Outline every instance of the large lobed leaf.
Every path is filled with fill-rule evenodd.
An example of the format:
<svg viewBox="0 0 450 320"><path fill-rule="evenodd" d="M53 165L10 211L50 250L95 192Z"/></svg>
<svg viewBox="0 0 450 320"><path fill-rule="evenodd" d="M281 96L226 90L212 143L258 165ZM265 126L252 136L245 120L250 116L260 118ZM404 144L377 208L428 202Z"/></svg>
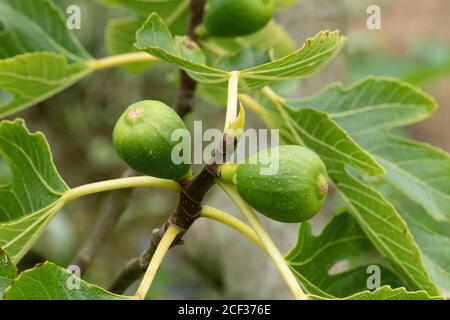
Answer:
<svg viewBox="0 0 450 320"><path fill-rule="evenodd" d="M417 122L426 118L437 108L433 99L416 88L408 84L391 79L381 78L370 78L348 88L344 88L338 84L331 86L313 97L300 100L288 100L288 104L298 109L312 106L326 112L369 152L374 155L377 160L387 171L386 179L396 186L412 199L424 205L430 214L440 220L450 221L450 159L448 154L430 146L400 138L387 133L390 129Z"/></svg>
<svg viewBox="0 0 450 320"><path fill-rule="evenodd" d="M242 77L247 88L253 89L262 87L275 81L304 78L313 74L318 71L335 56L339 53L340 49L344 46L346 39L340 35L338 31L321 31L315 36L306 40L302 47L293 53L289 55L271 62L248 69L242 71Z"/></svg>
<svg viewBox="0 0 450 320"><path fill-rule="evenodd" d="M0 24L3 28L0 32L0 70L0 118L10 115L38 103L59 92L78 81L92 71L89 67L92 59L80 43L67 28L64 16L58 7L51 0L0 0Z"/></svg>
<svg viewBox="0 0 450 320"><path fill-rule="evenodd" d="M267 122L275 127L279 127L284 138L290 143L305 145L315 151L324 160L329 174L352 214L377 249L407 281L410 287L416 290L425 290L432 295L437 295L438 291L435 285L428 275L422 262L421 254L405 222L398 213L393 205L386 200L376 189L360 180L354 171L348 166L358 169L360 174L372 175L383 172L382 168L377 164L370 154L365 151L326 113L319 111L321 107L310 103L294 109L289 106L281 99L277 110L269 109L266 118ZM340 104L333 95L328 101L328 105ZM313 106L317 109L309 109Z"/></svg>
<svg viewBox="0 0 450 320"><path fill-rule="evenodd" d="M299 108L314 106L319 109L327 112L343 127L383 165L387 172L383 179L397 191L395 196L388 197L405 220L421 250L425 266L432 277L442 288L449 290L450 257L445 249L450 243L450 225L449 221L450 201L450 159L448 154L429 145L406 139L392 134L388 130L416 122L429 117L436 108L434 100L415 87L393 79L383 78L368 78L348 88L336 84L308 99L288 101L289 105Z"/></svg>
<svg viewBox="0 0 450 320"><path fill-rule="evenodd" d="M107 46L109 52L114 55L129 53L135 51L139 51L134 45L136 38L136 32L142 25L151 12L157 12L167 24L173 34L185 34L187 30L189 15L189 0L158 0L142 1L104 0L105 4L119 5L130 9L134 14L125 18L115 19L109 21L105 35L105 39ZM139 72L144 70L149 66L149 62L128 64L124 66L133 72Z"/></svg>
<svg viewBox="0 0 450 320"><path fill-rule="evenodd" d="M152 13L141 28L136 32L136 47L140 49L148 52L153 55L176 65L181 68L187 70L192 77L201 82L212 83L217 83L226 82L228 78L228 73L217 69L211 68L205 65L192 60L182 55L182 51L177 45L177 43L170 32L167 26L157 13Z"/></svg>
<svg viewBox="0 0 450 320"><path fill-rule="evenodd" d="M355 293L367 290L367 280L369 276L367 272L368 265L377 265L380 269L381 285L401 286L405 285L377 255L375 249L357 222L347 212L334 217L317 238L312 235L309 223L302 223L299 229L299 234L296 246L286 255L286 259L301 283L308 293L330 298L350 296ZM349 265L345 270L341 270L337 273L329 274L339 262L345 262Z"/></svg>
<svg viewBox="0 0 450 320"><path fill-rule="evenodd" d="M309 76L317 71L322 67L333 57L337 54L345 42L345 38L339 35L338 31L332 32L321 32L313 38L307 40L302 48L287 56L250 69L240 70L235 70L240 72L240 85L247 89L256 89L274 81L284 80ZM148 18L142 27L136 34L136 47L173 64L186 71L196 80L203 83L219 84L223 85L228 81L229 73L194 61L183 54L173 38L167 26L157 13L153 13Z"/></svg>
<svg viewBox="0 0 450 320"><path fill-rule="evenodd" d="M52 263L48 262L38 265L31 269L23 272L19 275L16 267L9 258L7 254L0 248L0 298L7 300L117 300L130 299L130 297L122 296L111 293L99 287L90 284L76 277L67 270Z"/></svg>
<svg viewBox="0 0 450 320"><path fill-rule="evenodd" d="M0 187L0 246L9 253L9 254L16 263L30 247L63 204L63 195L69 189L58 173L53 163L49 147L44 137L41 133L30 134L21 119L14 121L0 121L0 156L4 158L12 171L12 180L8 185Z"/></svg>
<svg viewBox="0 0 450 320"><path fill-rule="evenodd" d="M373 134L355 137L367 150L373 154L378 161L387 171L386 180L393 184L412 200L422 205L433 218L441 222L450 223L450 158L448 154L429 145L409 140L387 133L373 133Z"/></svg>
<svg viewBox="0 0 450 320"><path fill-rule="evenodd" d="M29 52L47 51L56 53L64 56L72 61L83 62L91 58L83 47L67 28L64 16L51 0L0 0L0 24L4 28L0 33L0 58L6 58Z"/></svg>
<svg viewBox="0 0 450 320"><path fill-rule="evenodd" d="M90 284L82 280L76 278L68 271L50 262L47 262L34 268L21 273L18 277L7 290L4 295L4 300L118 300L129 299L129 297L116 295L96 286ZM67 284L75 281L79 281L79 287L68 286Z"/></svg>
<svg viewBox="0 0 450 320"><path fill-rule="evenodd" d="M110 20L107 26L105 35L106 39L105 39L107 48L110 54L115 55L126 54L132 52L137 52L141 50L136 49L134 45L135 39L135 32L139 29L143 22L135 18L125 18L123 19L118 19ZM136 62L134 63L127 64L123 66L130 71L136 73L141 72L147 69L152 62Z"/></svg>
<svg viewBox="0 0 450 320"><path fill-rule="evenodd" d="M68 64L66 58L60 55L48 52L38 52L34 53L27 53L11 58L0 60L0 118L15 113L39 102L44 100L78 81L90 72L89 68L83 64Z"/></svg>
<svg viewBox="0 0 450 320"><path fill-rule="evenodd" d="M4 0L0 3L5 11L14 12L27 21L22 24L7 16L6 31L0 35L0 42L6 50L3 55L5 59L0 61L0 118L15 113L40 102L73 84L95 70L95 64L79 43L66 28L62 14L50 0ZM331 58L337 53L344 43L344 39L336 32L323 32L311 39L307 40L303 48L282 58L245 70L241 70L242 87L248 89L258 88L273 81L306 77L317 71ZM186 70L198 81L213 84L220 84L224 87L229 77L229 72L207 66L205 58L196 44L184 38L174 40L167 26L155 12L147 20L137 35L138 49L145 50ZM132 7L136 5L146 5L147 9L140 12L135 19L113 22L108 29L109 48L116 54L129 52L132 46L130 35L144 14L148 14L147 10L155 10L162 14L175 33L184 26L178 24L176 17L185 17L188 2L179 0L135 2L117 1L113 2ZM137 63L126 66L140 72L148 63ZM48 17L49 23L45 23L40 19L42 14ZM272 51L275 57L286 51ZM18 39L25 43L20 46Z"/></svg>
<svg viewBox="0 0 450 320"><path fill-rule="evenodd" d="M409 228L420 248L422 253L422 257L427 270L435 282L444 290L450 291L450 251L447 249L450 248L450 223L447 222L437 221L430 216L423 207L418 204L407 197L387 182L378 182L377 186L382 192L396 207L399 212L407 223Z"/></svg>
<svg viewBox="0 0 450 320"><path fill-rule="evenodd" d="M189 22L190 8L190 0L144 0L146 1L138 0L103 0L104 4L117 5L130 9L141 23L138 28L134 29L132 36L132 40L135 41L135 32L152 12L155 12L162 17L166 24L170 27L170 31L174 34L186 34Z"/></svg>

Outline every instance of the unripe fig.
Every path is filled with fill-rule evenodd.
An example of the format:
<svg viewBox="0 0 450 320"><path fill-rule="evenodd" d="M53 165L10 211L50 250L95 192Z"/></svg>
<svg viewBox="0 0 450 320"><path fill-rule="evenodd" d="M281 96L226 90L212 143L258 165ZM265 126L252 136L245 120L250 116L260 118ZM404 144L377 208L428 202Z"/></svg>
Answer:
<svg viewBox="0 0 450 320"><path fill-rule="evenodd" d="M207 33L214 36L225 37L243 36L254 32L265 26L271 20L274 7L273 0L209 0L205 8L204 25Z"/></svg>
<svg viewBox="0 0 450 320"><path fill-rule="evenodd" d="M258 211L270 218L279 221L289 223L298 223L311 219L322 207L325 201L328 189L325 164L312 150L296 145L285 145L268 150L271 158L279 156L279 170L272 175L261 175L261 168L267 168L267 163L262 162L261 154L264 150L252 156L244 163L239 165L235 177L236 189L243 199Z"/></svg>
<svg viewBox="0 0 450 320"><path fill-rule="evenodd" d="M113 143L116 150L120 157L133 169L143 174L161 178L172 179L179 179L186 175L190 169L190 164L175 164L171 159L172 150L178 142L171 139L172 133L178 129L186 129L183 121L174 110L162 102L150 100L146 100L133 104L126 109L116 124L113 134Z"/></svg>

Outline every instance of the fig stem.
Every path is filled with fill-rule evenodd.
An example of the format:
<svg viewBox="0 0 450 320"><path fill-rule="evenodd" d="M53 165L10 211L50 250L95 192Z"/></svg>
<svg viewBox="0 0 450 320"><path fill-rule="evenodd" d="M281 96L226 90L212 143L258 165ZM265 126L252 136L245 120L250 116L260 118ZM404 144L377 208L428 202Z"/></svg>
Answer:
<svg viewBox="0 0 450 320"><path fill-rule="evenodd" d="M227 110L225 123L224 134L229 127L233 124L237 117L238 101L238 87L239 75L240 75L239 71L230 71L230 77L228 81L228 87L227 106Z"/></svg>
<svg viewBox="0 0 450 320"><path fill-rule="evenodd" d="M263 250L266 251L265 247L253 229L239 219L235 217L230 214L218 209L212 207L204 206L201 212L201 217L207 218L224 224L232 228L257 245Z"/></svg>
<svg viewBox="0 0 450 320"><path fill-rule="evenodd" d="M268 255L273 261L291 292L293 296L296 300L307 300L307 297L301 288L296 278L290 269L281 253L279 251L251 207L242 199L233 186L224 183L220 181L218 181L219 186L225 191L231 199L241 211L255 231L265 248Z"/></svg>
<svg viewBox="0 0 450 320"><path fill-rule="evenodd" d="M120 178L109 180L88 184L71 189L64 194L64 202L66 203L91 194L119 189L129 188L144 187L160 187L179 192L181 191L181 186L176 182L172 180L164 179L157 178L148 176L141 176L137 177Z"/></svg>
<svg viewBox="0 0 450 320"><path fill-rule="evenodd" d="M144 300L150 288L156 274L164 258L171 246L173 242L176 238L182 231L181 229L172 224L167 228L167 229L161 239L152 258L152 259L135 295L134 298L138 300Z"/></svg>
<svg viewBox="0 0 450 320"><path fill-rule="evenodd" d="M190 77L184 70L180 70L180 82L176 94L176 98L175 109L180 116L183 117L194 109L196 104L196 94L197 82ZM177 7L184 11L187 7L187 5L190 5L190 16L187 37L194 42L197 41L197 35L196 31L203 21L204 11L206 0L185 0ZM170 26L171 18L176 12L181 10L176 9L172 15L166 21Z"/></svg>
<svg viewBox="0 0 450 320"><path fill-rule="evenodd" d="M233 184L234 186L235 182L235 178L236 172L240 164L236 163L226 163L221 166L220 171L220 180L226 183Z"/></svg>
<svg viewBox="0 0 450 320"><path fill-rule="evenodd" d="M90 67L93 71L97 71L106 69L122 65L139 62L154 62L159 60L159 59L145 52L132 52L134 53L129 53L111 56L91 61L90 63Z"/></svg>

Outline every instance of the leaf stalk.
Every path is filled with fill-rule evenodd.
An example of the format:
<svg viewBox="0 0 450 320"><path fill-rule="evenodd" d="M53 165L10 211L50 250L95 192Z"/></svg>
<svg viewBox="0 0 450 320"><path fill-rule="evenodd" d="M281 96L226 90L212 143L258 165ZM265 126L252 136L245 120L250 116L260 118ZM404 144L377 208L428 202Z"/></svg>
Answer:
<svg viewBox="0 0 450 320"><path fill-rule="evenodd" d="M156 274L167 252L178 235L182 233L182 230L176 226L172 224L167 229L158 245L143 279L134 297L135 299L140 300L144 300L150 288Z"/></svg>
<svg viewBox="0 0 450 320"><path fill-rule="evenodd" d="M279 251L251 207L244 201L232 186L219 181L218 184L233 201L241 211L255 231L266 250L265 250L276 266L280 274L296 300L307 300L307 296L301 288L297 280Z"/></svg>
<svg viewBox="0 0 450 320"><path fill-rule="evenodd" d="M66 203L91 194L119 189L129 188L144 187L160 187L179 192L181 191L181 186L176 182L172 180L158 178L146 176L141 176L139 177L135 177L121 178L103 181L89 184L77 187L69 190L65 193L64 198L64 202Z"/></svg>
<svg viewBox="0 0 450 320"><path fill-rule="evenodd" d="M128 64L140 62L154 62L159 60L159 59L145 52L134 52L130 53L111 56L91 61L89 66L92 71L98 71L115 67Z"/></svg>
<svg viewBox="0 0 450 320"><path fill-rule="evenodd" d="M201 217L207 218L224 224L230 227L238 232L243 235L243 236L257 245L263 250L266 251L265 247L253 229L239 219L235 217L230 214L218 209L212 207L204 206L201 212Z"/></svg>

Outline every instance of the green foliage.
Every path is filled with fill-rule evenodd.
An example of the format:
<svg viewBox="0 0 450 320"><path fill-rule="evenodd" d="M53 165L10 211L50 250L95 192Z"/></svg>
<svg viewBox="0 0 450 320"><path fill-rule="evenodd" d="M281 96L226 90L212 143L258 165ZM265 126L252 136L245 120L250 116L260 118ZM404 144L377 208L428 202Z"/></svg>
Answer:
<svg viewBox="0 0 450 320"><path fill-rule="evenodd" d="M86 65L82 64L69 64L64 56L59 55L49 52L38 52L34 53L27 53L3 60L0 60L0 97L0 118L17 112L42 101L80 80L90 72Z"/></svg>
<svg viewBox="0 0 450 320"><path fill-rule="evenodd" d="M170 62L188 71L191 76L197 80L204 82L216 83L217 82L227 82L228 73L220 70L214 69L192 60L182 55L183 51L177 45L177 44L164 21L154 12L145 22L141 29L139 29L136 35L136 47L142 50L144 50L157 57Z"/></svg>
<svg viewBox="0 0 450 320"><path fill-rule="evenodd" d="M0 58L6 58L29 52L47 51L62 55L71 61L82 62L90 59L90 55L85 50L75 37L69 32L66 26L65 20L61 12L51 0L2 0L0 3L0 21L5 29L0 34L0 41L1 45L0 54Z"/></svg>
<svg viewBox="0 0 450 320"><path fill-rule="evenodd" d="M12 173L12 180L5 185L0 185L0 245L9 255L14 263L18 262L42 234L48 225L65 204L75 199L92 193L124 188L143 186L158 186L177 191L179 190L179 185L175 181L159 179L152 177L137 177L123 180L119 179L82 186L78 188L70 189L59 175L54 165L50 148L42 133L30 133L21 119L13 121L0 121L0 155L11 169Z"/></svg>
<svg viewBox="0 0 450 320"><path fill-rule="evenodd" d="M288 101L290 105L300 108L313 105L317 108L327 112L382 164L388 173L383 178L402 193L390 198L407 222L424 256L424 262L430 273L435 274L435 281L448 288L448 266L450 262L449 256L440 250L449 240L449 232L436 232L436 226L448 230L449 222L450 190L447 182L450 178L450 161L448 154L429 145L401 138L388 131L394 128L414 123L429 117L436 108L436 104L431 98L415 87L392 79L380 78L369 78L349 88L334 85L314 97L298 101ZM437 240L438 246L429 245ZM405 204L409 210L404 209Z"/></svg>
<svg viewBox="0 0 450 320"><path fill-rule="evenodd" d="M386 200L377 190L362 181L348 169L346 165L351 165L363 174L373 175L383 172L382 168L377 164L369 154L360 147L327 114L308 107L321 108L311 102L301 108L291 109L284 102L278 101L279 108L270 114L271 125L279 126L283 136L291 143L295 143L307 146L316 152L324 161L327 167L327 171L347 205L350 211L379 251L384 256L391 262L395 269L405 277L412 288L417 289L424 289L433 295L438 295L438 290L426 272L421 260L421 254L405 222L400 216L393 205ZM338 100L334 100L326 105L335 106L340 105ZM352 104L341 104L346 108L353 110ZM360 95L367 92L363 90Z"/></svg>
<svg viewBox="0 0 450 320"><path fill-rule="evenodd" d="M427 119L437 107L435 101L420 90L406 83L386 78L368 78L347 88L337 83L310 97L299 99L282 98L266 85L289 87L292 82L312 75L325 66L343 47L345 40L337 31L323 31L306 41L298 51L287 31L273 21L251 35L226 39L215 37L199 38L196 42L185 36L189 18L189 0L102 0L106 5L116 5L127 9L127 16L110 22L105 36L109 52L120 56L94 60L67 28L62 11L50 0L0 0L0 117L8 116L51 97L94 71L124 65L135 71L146 70L149 62L161 59L186 72L199 83L199 92L211 100L223 102L231 71L239 71L239 92L264 94L271 102L254 108L270 127L279 128L286 143L305 146L315 152L325 164L329 176L348 212L335 216L319 236L312 236L310 223L300 225L298 242L285 259L311 299L437 299L439 288L449 290L450 200L450 159L448 154L431 146L395 135L392 130ZM127 299L75 278L67 270L48 262L19 274L15 265L32 246L65 203L75 198L55 168L49 146L41 133L30 133L22 120L0 122L0 155L12 172L11 181L0 185L0 294L6 299ZM430 73L415 69L410 79L417 82L448 72L447 56L434 63ZM375 291L366 291L367 267L371 263L381 267L383 286ZM149 171L137 170L154 175L170 169L165 160L150 158L135 151L134 159L156 167ZM138 176L137 186L148 186L144 181L180 191L178 182ZM142 133L146 140L176 114L172 112L158 113L156 128ZM271 200L262 190L255 203L247 196L249 203L269 216L275 213L274 206L257 207L265 200ZM127 182L119 186L114 182L102 182L94 192L132 186ZM291 5L292 0L276 0L275 7ZM344 260L348 267L336 273L332 270ZM178 179L188 171L186 166L181 174L160 176ZM161 155L160 142L149 151ZM80 289L71 289L70 283L80 283ZM84 187L77 196L90 194ZM254 235L249 227L246 234L250 239ZM185 126L177 117L177 128ZM296 203L297 210L307 202ZM165 138L172 127L163 133Z"/></svg>
<svg viewBox="0 0 450 320"><path fill-rule="evenodd" d="M432 278L443 290L450 290L450 252L446 249L450 247L450 223L441 221L437 221L427 213L425 209L419 204L411 200L404 195L387 182L377 182L377 185L385 196L388 199L394 204L404 220L406 221L411 232L421 251L425 267Z"/></svg>
<svg viewBox="0 0 450 320"><path fill-rule="evenodd" d="M67 283L78 281L70 272L50 262L46 262L20 274L19 276L8 289L5 293L4 300L119 300L128 299L128 297L116 295L96 286L89 284L82 280L79 280L80 288L75 287L71 288Z"/></svg>
<svg viewBox="0 0 450 320"><path fill-rule="evenodd" d="M285 257L304 288L311 294L328 298L345 297L367 289L367 267L373 264L380 267L382 285L404 286L403 282L398 278L387 263L378 257L374 247L354 218L346 212L335 217L325 228L319 236L315 237L311 234L311 227L308 222L300 225L297 244ZM347 261L348 267L343 271L330 275L330 270L339 262Z"/></svg>
<svg viewBox="0 0 450 320"><path fill-rule="evenodd" d="M53 217L62 206L62 198L68 187L59 175L53 163L51 152L44 136L40 133L30 134L21 119L12 122L8 121L0 121L0 154L7 162L13 173L13 179L9 185L0 187L0 246L9 253L13 261L17 262L25 253L45 228Z"/></svg>
<svg viewBox="0 0 450 320"><path fill-rule="evenodd" d="M386 179L402 190L409 197L422 203L436 219L448 221L450 209L450 185L446 182L450 177L450 158L447 154L430 146L400 138L387 132L391 129L420 121L430 116L436 107L434 100L419 90L407 84L395 80L379 78L365 80L347 89L337 85L327 88L316 96L309 99L287 102L293 106L299 108L313 106L330 114L353 137L374 156L387 172Z"/></svg>
<svg viewBox="0 0 450 320"><path fill-rule="evenodd" d="M313 38L307 40L302 48L295 52L283 58L273 61L248 69L240 70L240 85L246 89L255 89L260 88L274 81L286 80L296 78L302 78L310 75L317 71L327 62L338 53L345 41L344 37L340 36L338 32L327 32L320 33ZM229 77L229 73L200 63L185 56L162 19L155 13L149 17L140 30L136 33L137 41L136 46L140 49L169 62L187 71L192 78L202 83L217 84L225 85Z"/></svg>
<svg viewBox="0 0 450 320"><path fill-rule="evenodd" d="M289 117L273 113L270 120L281 126L287 138L291 139L305 129L301 123L314 124L315 136L331 137L324 122L308 120L305 115L312 107L326 112L362 145L373 152L375 158L385 165L387 172L385 179L404 187L404 193L417 200L422 190L427 190L427 185L440 184L439 180L429 182L415 166L405 166L412 171L404 177L411 179L405 183L399 183L400 176L383 162L383 158L377 157L379 151L388 146L386 135L379 139L379 133L400 125L408 124L423 118L435 108L433 101L427 96L414 87L390 79L368 79L346 90L333 86L313 97L300 100L287 100L286 103L296 108L292 110L285 105L282 113ZM346 200L350 210L377 248L408 281L413 288L426 290L433 295L438 294L423 266L421 254L404 221L393 206L376 190L350 174L338 157L326 154L322 146L297 138L298 143L303 143L317 152L325 161L329 175L335 183L342 197ZM432 176L448 177L445 161L440 160L441 165L428 170L438 170ZM395 159L397 171L402 161L412 161L412 153L392 152L391 156L404 156L403 160ZM412 197L408 188L410 183L420 186ZM434 200L433 204L449 204L445 200L441 202ZM430 194L428 189L425 204L429 201ZM281 123L287 120L291 129ZM420 170L425 170L429 166L423 165ZM442 152L440 156L446 158ZM378 146L373 149L369 146Z"/></svg>
<svg viewBox="0 0 450 320"><path fill-rule="evenodd" d="M0 5L0 23L5 28L0 34L0 58L5 59L0 61L0 118L17 112L46 99L78 81L89 73L88 62L92 59L75 37L68 31L64 18L60 10L49 0L1 0Z"/></svg>
<svg viewBox="0 0 450 320"><path fill-rule="evenodd" d="M124 18L110 20L108 24L105 36L106 45L110 53L114 55L125 54L131 52L139 51L134 45L136 32L143 24L149 13L156 12L162 17L174 34L185 34L187 29L189 14L189 0L165 0L141 1L104 0L104 4L121 6L130 10L132 14ZM125 66L131 71L138 72L146 70L149 66L149 62L140 62Z"/></svg>
<svg viewBox="0 0 450 320"><path fill-rule="evenodd" d="M113 55L123 54L131 52L135 52L140 51L134 47L135 37L134 35L136 30L142 25L142 21L138 19L132 18L125 18L119 19L111 20L108 24L105 37L106 45L109 52ZM149 66L149 62L138 62L126 65L126 68L133 72L140 72L146 70Z"/></svg>
<svg viewBox="0 0 450 320"><path fill-rule="evenodd" d="M163 18L165 22L170 28L171 32L178 35L187 33L188 21L190 15L189 10L189 4L190 0L144 0L146 1L138 0L102 0L105 4L112 5L117 5L129 9L140 23L140 26L152 12L156 12ZM129 40L135 40L135 32L139 27L132 31L130 30L130 36Z"/></svg>
<svg viewBox="0 0 450 320"><path fill-rule="evenodd" d="M96 286L90 284L77 278L68 271L52 263L48 262L38 265L31 269L25 271L18 275L16 267L12 263L4 252L0 250L0 298L2 295L4 300L120 300L129 299L129 297L116 295Z"/></svg>
<svg viewBox="0 0 450 320"><path fill-rule="evenodd" d="M225 71L242 70L282 58L290 54L295 51L296 45L294 41L286 30L280 25L271 20L267 26L257 32L247 36L235 38L230 38L210 37L200 40L200 44L207 59L207 64L211 66ZM203 83L198 83L198 95L210 102L220 105L225 105L227 96L225 88ZM297 83L297 80L288 80L291 82ZM286 83L282 80L281 83Z"/></svg>

